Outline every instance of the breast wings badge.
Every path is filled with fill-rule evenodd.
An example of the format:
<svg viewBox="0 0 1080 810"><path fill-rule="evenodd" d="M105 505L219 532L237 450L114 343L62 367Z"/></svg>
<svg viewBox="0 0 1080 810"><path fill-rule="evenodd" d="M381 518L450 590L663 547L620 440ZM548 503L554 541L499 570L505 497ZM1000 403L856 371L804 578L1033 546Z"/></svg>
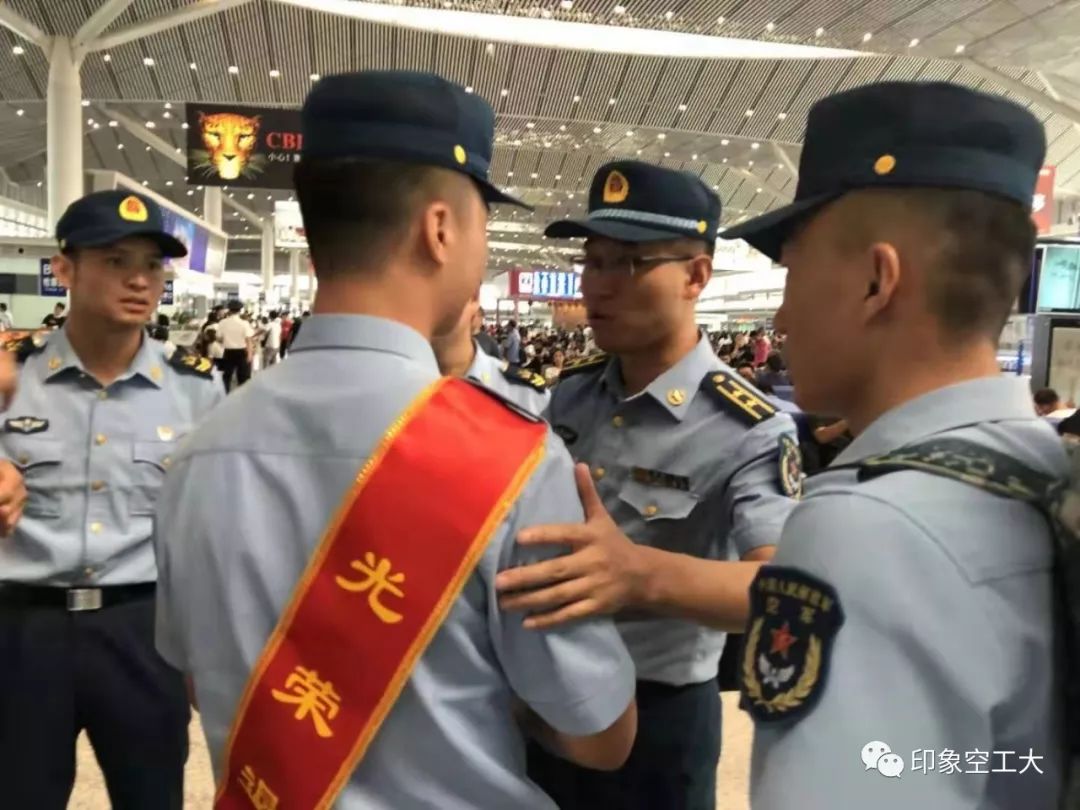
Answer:
<svg viewBox="0 0 1080 810"><path fill-rule="evenodd" d="M762 566L751 586L751 616L740 669L742 707L752 715L756 722L767 723L796 720L809 712L818 700L824 688L833 641L844 620L843 613L836 591L829 584L794 567Z"/></svg>
<svg viewBox="0 0 1080 810"><path fill-rule="evenodd" d="M4 424L5 431L11 433L31 434L47 431L50 422L46 419L30 416L22 416L22 417L7 419Z"/></svg>

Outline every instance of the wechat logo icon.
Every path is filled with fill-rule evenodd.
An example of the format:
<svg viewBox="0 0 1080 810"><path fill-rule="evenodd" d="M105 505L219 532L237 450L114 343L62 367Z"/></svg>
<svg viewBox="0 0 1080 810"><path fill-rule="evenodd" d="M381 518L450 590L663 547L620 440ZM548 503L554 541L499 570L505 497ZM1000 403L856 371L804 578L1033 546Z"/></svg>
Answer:
<svg viewBox="0 0 1080 810"><path fill-rule="evenodd" d="M905 763L902 757L892 752L891 748L887 743L880 741L872 741L863 746L861 753L861 758L865 770L875 770L880 774L888 778L899 778L905 767Z"/></svg>

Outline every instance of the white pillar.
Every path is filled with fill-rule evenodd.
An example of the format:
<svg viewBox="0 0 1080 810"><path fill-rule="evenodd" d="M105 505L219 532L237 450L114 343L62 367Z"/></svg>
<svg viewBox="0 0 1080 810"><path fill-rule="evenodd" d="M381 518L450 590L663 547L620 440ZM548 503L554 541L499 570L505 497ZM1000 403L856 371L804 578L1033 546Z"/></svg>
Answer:
<svg viewBox="0 0 1080 810"><path fill-rule="evenodd" d="M203 209L204 213L203 219L209 224L215 228L222 229L222 191L220 187L210 187L204 187Z"/></svg>
<svg viewBox="0 0 1080 810"><path fill-rule="evenodd" d="M290 304L299 298L298 280L301 262L301 251L298 249L291 249L289 254L290 291L289 296Z"/></svg>
<svg viewBox="0 0 1080 810"><path fill-rule="evenodd" d="M49 227L53 229L66 207L84 195L81 88L80 65L73 52L71 39L58 37L53 39L49 62L49 73L47 87L47 198Z"/></svg>
<svg viewBox="0 0 1080 810"><path fill-rule="evenodd" d="M274 250L274 230L271 223L264 223L262 227L261 240L261 271L263 291L268 302L273 290L275 253Z"/></svg>

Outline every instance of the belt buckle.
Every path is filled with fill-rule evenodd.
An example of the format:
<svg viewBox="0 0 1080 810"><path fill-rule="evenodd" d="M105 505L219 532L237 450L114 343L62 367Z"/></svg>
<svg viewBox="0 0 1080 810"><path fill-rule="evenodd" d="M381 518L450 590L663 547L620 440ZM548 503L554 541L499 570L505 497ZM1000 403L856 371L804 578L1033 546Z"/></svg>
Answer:
<svg viewBox="0 0 1080 810"><path fill-rule="evenodd" d="M70 612L80 612L97 610L102 607L102 590L99 588L78 588L67 590L66 594L67 598L67 610Z"/></svg>

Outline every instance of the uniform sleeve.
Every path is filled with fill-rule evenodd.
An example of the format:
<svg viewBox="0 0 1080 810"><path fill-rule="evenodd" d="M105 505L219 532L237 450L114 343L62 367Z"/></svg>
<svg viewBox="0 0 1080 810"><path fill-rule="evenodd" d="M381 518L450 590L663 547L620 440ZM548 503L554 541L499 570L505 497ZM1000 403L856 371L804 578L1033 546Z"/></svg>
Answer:
<svg viewBox="0 0 1080 810"><path fill-rule="evenodd" d="M773 564L798 569L834 586L845 618L820 669L818 702L800 719L756 723L752 768L752 803L755 810L831 810L839 806L880 810L960 810L979 806L985 778L966 773L966 753L988 745L993 696L1000 693L1001 652L972 587L946 554L912 519L888 503L863 495L846 492L815 497L797 506L786 526ZM898 778L887 778L862 762L862 749L871 743L885 743L906 765ZM960 774L940 772L940 755L948 750L960 757ZM911 768L927 761L925 751L935 751L927 774Z"/></svg>
<svg viewBox="0 0 1080 810"><path fill-rule="evenodd" d="M184 512L177 508L178 488L183 485L182 470L174 469L172 474L167 477L158 499L154 524L153 540L158 574L156 590L155 627L155 645L160 655L175 668L181 671L187 671L187 659L181 639L181 632L176 622L179 614L174 603L172 577L174 573L170 561L170 544L175 538L183 536L184 529L179 523Z"/></svg>
<svg viewBox="0 0 1080 810"><path fill-rule="evenodd" d="M489 624L494 646L513 691L553 728L570 735L587 735L605 730L622 715L635 693L635 672L628 652L610 618L598 618L547 630L532 630L523 628L524 614L499 611L493 584L495 570L488 570ZM534 474L506 523L489 563L499 570L539 561L565 552L551 547L527 549L515 543L516 534L527 527L544 524L581 522L584 518L573 478L571 459L561 442L549 430L545 462Z"/></svg>
<svg viewBox="0 0 1080 810"><path fill-rule="evenodd" d="M738 449L738 466L726 491L727 506L730 511L730 526L729 541L739 558L756 548L777 543L788 517L797 501L781 490L780 443L782 436L788 436L797 443L797 432L792 419L787 414L778 414L748 431Z"/></svg>

